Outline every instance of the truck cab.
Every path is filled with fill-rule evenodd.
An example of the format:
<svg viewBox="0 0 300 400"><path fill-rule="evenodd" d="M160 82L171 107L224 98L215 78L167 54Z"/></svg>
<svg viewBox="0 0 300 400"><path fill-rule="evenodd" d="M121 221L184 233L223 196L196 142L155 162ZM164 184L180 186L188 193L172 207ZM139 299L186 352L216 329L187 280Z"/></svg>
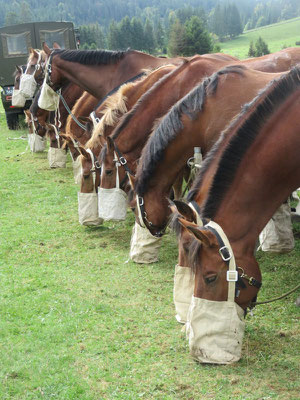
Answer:
<svg viewBox="0 0 300 400"><path fill-rule="evenodd" d="M17 66L26 65L29 52L29 48L41 49L44 41L51 49L54 42L58 43L62 49L77 49L73 23L69 22L34 22L32 23L26 23L10 26L0 28L0 85L2 88L1 97L6 116L7 125L9 129L16 129L18 126L18 118L20 114L23 114L23 110L30 107L31 100L26 101L24 108L14 107L11 103L11 99L14 86L14 73Z"/></svg>

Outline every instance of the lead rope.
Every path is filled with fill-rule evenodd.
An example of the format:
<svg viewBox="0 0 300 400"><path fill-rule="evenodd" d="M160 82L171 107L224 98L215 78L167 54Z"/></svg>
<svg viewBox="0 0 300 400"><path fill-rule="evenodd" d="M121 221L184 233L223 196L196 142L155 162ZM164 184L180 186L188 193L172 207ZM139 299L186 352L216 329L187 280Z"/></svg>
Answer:
<svg viewBox="0 0 300 400"><path fill-rule="evenodd" d="M78 126L85 131L87 131L87 127L86 129L85 125L81 124L76 117L71 111L64 98L61 93L62 92L57 93L59 94L60 99L62 102L65 108L69 114Z"/></svg>
<svg viewBox="0 0 300 400"><path fill-rule="evenodd" d="M281 299L286 297L300 288L300 284L299 283L296 287L284 294L275 298L268 300L260 302L252 302L249 307L251 310L254 306L258 305L270 303Z"/></svg>

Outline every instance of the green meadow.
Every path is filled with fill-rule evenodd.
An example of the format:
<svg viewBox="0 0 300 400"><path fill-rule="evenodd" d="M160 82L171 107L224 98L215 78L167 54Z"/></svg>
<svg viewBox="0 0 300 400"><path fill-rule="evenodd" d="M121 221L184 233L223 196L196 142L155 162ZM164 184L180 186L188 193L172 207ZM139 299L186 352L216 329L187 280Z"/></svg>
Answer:
<svg viewBox="0 0 300 400"><path fill-rule="evenodd" d="M280 22L280 23L267 26L252 30L247 31L234 40L220 43L222 53L223 52L242 59L247 58L249 47L251 41L255 42L260 35L268 45L270 52L275 52L287 47L296 47L296 42L300 42L300 17L297 18Z"/></svg>
<svg viewBox="0 0 300 400"><path fill-rule="evenodd" d="M79 226L77 214L77 188L74 183L70 158L65 169L49 170L46 152L31 154L27 147L26 130L7 131L3 111L0 116L0 306L0 400L33 400L41 399L78 400L120 399L125 400L149 399L224 400L264 400L269 399L298 400L300 391L299 348L300 330L300 309L294 303L298 293L276 303L260 306L255 309L253 316L247 315L242 359L238 363L228 366L201 365L191 359L186 338L181 326L175 320L172 300L173 274L177 256L176 238L170 233L164 238L158 263L142 266L127 260L133 217L128 211L128 219L121 223L105 223L98 228ZM295 224L296 247L291 253L282 255L258 253L257 257L263 273L263 285L258 300L268 299L287 291L299 282L300 248L300 224Z"/></svg>

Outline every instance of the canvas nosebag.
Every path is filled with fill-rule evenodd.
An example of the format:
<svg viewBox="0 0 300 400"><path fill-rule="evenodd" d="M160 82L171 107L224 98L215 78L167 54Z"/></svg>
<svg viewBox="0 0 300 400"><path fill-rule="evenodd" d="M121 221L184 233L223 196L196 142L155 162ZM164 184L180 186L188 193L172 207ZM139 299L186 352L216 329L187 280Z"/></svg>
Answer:
<svg viewBox="0 0 300 400"><path fill-rule="evenodd" d="M155 237L151 234L147 228L142 228L136 221L133 229L131 238L130 253L130 259L137 263L145 264L157 262L162 239L161 237Z"/></svg>
<svg viewBox="0 0 300 400"><path fill-rule="evenodd" d="M20 81L20 91L24 94L25 98L31 98L34 96L37 86L37 84L35 80L34 75L26 74L27 73L23 74L22 75Z"/></svg>
<svg viewBox="0 0 300 400"><path fill-rule="evenodd" d="M291 211L290 207L289 202L282 204L262 231L259 236L260 246L261 250L267 252L281 253L285 253L293 250L294 246L294 239L292 227L291 216Z"/></svg>
<svg viewBox="0 0 300 400"><path fill-rule="evenodd" d="M86 193L78 192L78 206L79 224L87 226L97 226L103 224L103 219L99 218L98 211L98 194L95 188L95 161L94 156L90 149L86 149L90 154L92 159L93 167L94 172L92 172L93 176L94 186L94 191L91 193Z"/></svg>
<svg viewBox="0 0 300 400"><path fill-rule="evenodd" d="M12 106L17 107L24 107L25 103L26 103L26 99L23 93L18 89L13 89L12 100Z"/></svg>
<svg viewBox="0 0 300 400"><path fill-rule="evenodd" d="M120 188L119 182L119 178L118 167L120 163L116 162L116 187L111 189L100 188L98 194L98 205L99 217L107 221L120 221L125 220L126 216L127 208L127 196L125 192Z"/></svg>
<svg viewBox="0 0 300 400"><path fill-rule="evenodd" d="M190 307L188 313L188 321L186 325L186 331L189 342L190 352L193 358L202 363L223 364L230 364L240 359L245 326L244 317L244 310L234 301L235 297L235 286L237 279L237 273L235 261L231 246L224 232L220 226L211 220L206 227L217 232L222 239L226 248L230 255L226 259L227 264L229 260L227 277L228 285L228 297L227 301L212 301L192 296Z"/></svg>
<svg viewBox="0 0 300 400"><path fill-rule="evenodd" d="M194 275L191 268L181 266L176 264L175 269L174 282L173 297L176 313L176 318L179 323L185 324L188 319L188 313L192 298L194 290L194 284L195 280Z"/></svg>
<svg viewBox="0 0 300 400"><path fill-rule="evenodd" d="M38 106L42 109L50 111L55 111L58 109L59 103L59 95L46 83L46 79L47 75L46 75L44 80L38 101Z"/></svg>
<svg viewBox="0 0 300 400"><path fill-rule="evenodd" d="M72 163L74 179L75 184L79 184L81 183L82 173L82 165L79 157L77 157L75 161L72 157Z"/></svg>
<svg viewBox="0 0 300 400"><path fill-rule="evenodd" d="M46 142L46 137L42 137L35 133L31 133L33 134L28 134L28 142L31 152L42 152L45 150Z"/></svg>
<svg viewBox="0 0 300 400"><path fill-rule="evenodd" d="M51 125L55 131L57 142L58 144L58 148L50 147L49 146L48 155L49 167L52 168L64 168L66 167L66 163L67 155L66 150L61 148L60 145L60 138L57 129L55 125Z"/></svg>

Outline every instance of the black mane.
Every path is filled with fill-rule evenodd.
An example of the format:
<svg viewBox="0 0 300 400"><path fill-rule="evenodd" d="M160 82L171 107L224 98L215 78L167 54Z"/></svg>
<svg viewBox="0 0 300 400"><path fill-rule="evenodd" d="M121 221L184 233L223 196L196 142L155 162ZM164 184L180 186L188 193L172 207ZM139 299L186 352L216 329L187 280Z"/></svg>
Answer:
<svg viewBox="0 0 300 400"><path fill-rule="evenodd" d="M59 55L60 58L66 61L75 62L85 65L99 65L103 64L105 65L117 63L120 60L127 54L132 50L120 51L96 50L67 50L57 49L53 51L53 55Z"/></svg>
<svg viewBox="0 0 300 400"><path fill-rule="evenodd" d="M232 73L242 74L246 67L238 65L223 68L209 77L202 80L202 82L189 92L186 96L179 100L163 118L157 128L152 134L143 150L141 161L136 177L135 188L136 193L141 196L147 191L149 180L153 174L159 162L163 159L165 150L168 146L176 137L179 132L183 129L183 125L181 121L182 115L186 115L192 120L196 119L199 112L203 110L207 95L214 95L217 89L220 75Z"/></svg>
<svg viewBox="0 0 300 400"><path fill-rule="evenodd" d="M246 152L256 139L265 123L271 118L273 114L287 99L292 94L300 88L300 68L295 67L289 73L278 79L274 80L264 89L259 94L253 101L246 105L238 117L226 131L227 132L234 128L236 122L239 127L224 150L219 162L208 196L202 210L202 217L209 218L213 219L217 210L218 209L225 194L234 178L241 161ZM192 200L200 186L203 174L202 172L195 183L192 191L189 193L188 200ZM221 139L208 155L210 159L222 141ZM249 117L242 121L247 110L254 108ZM237 123L242 122L242 125Z"/></svg>

